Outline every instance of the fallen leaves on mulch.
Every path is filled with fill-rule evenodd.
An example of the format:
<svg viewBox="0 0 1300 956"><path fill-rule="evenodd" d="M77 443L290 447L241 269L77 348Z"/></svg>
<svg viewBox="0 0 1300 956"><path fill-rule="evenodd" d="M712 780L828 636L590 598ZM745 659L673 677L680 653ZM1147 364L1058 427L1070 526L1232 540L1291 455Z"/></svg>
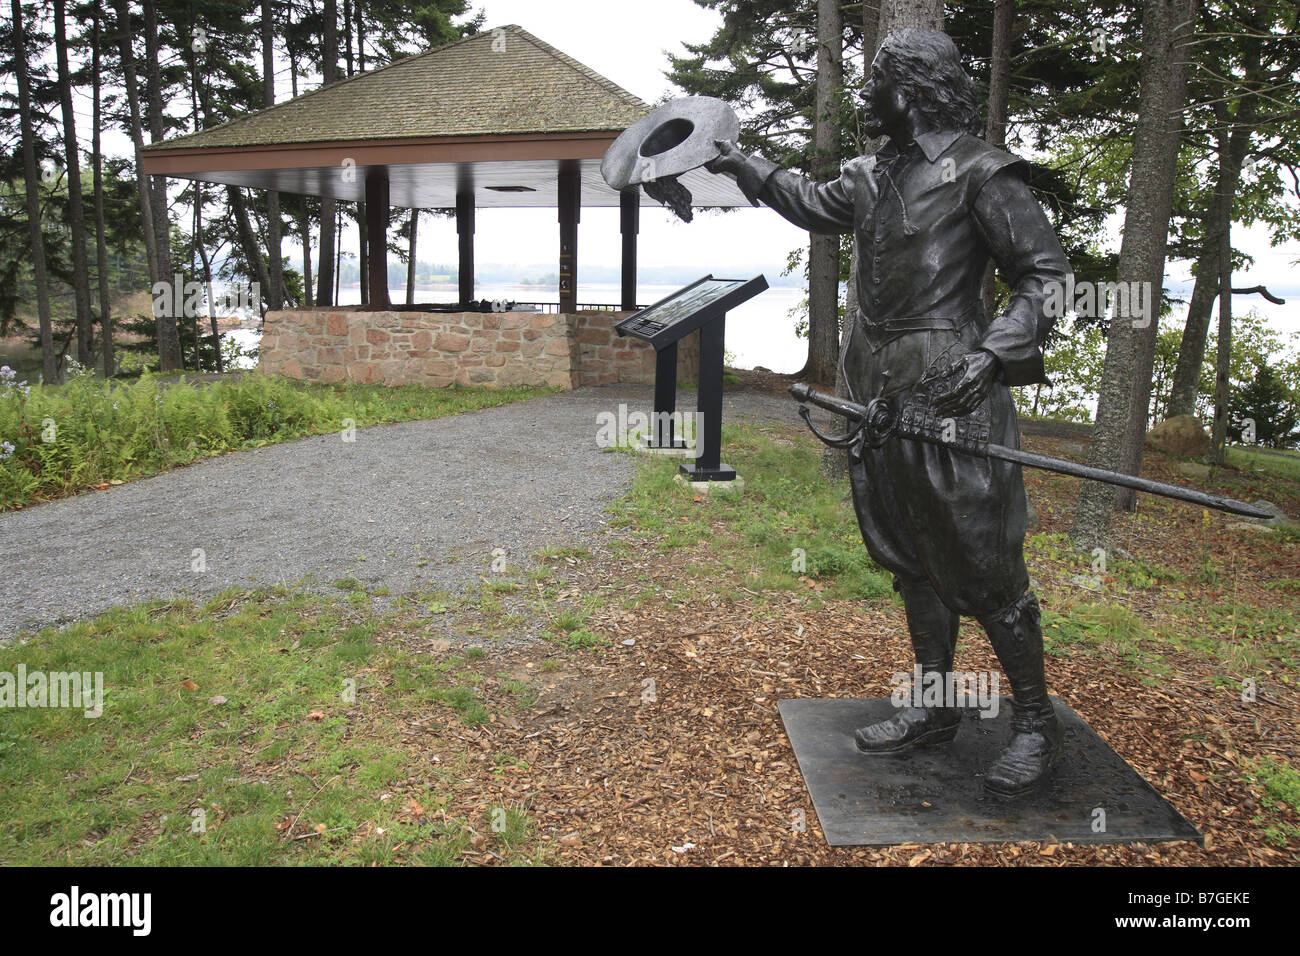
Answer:
<svg viewBox="0 0 1300 956"><path fill-rule="evenodd" d="M911 664L911 653L901 609L885 602L829 602L813 611L816 589L667 607L652 597L630 611L609 600L584 626L610 639L606 648L563 656L559 671L541 667L558 650L545 643L493 655L493 668L527 680L539 692L535 705L516 720L496 720L482 728L425 726L430 744L442 737L478 756L483 772L466 772L455 786L448 811L473 817L502 804L523 807L559 862L579 864L896 865L1296 865L1300 845L1270 846L1256 821L1261 795L1246 782L1249 761L1266 755L1296 764L1298 693L1283 682L1263 680L1256 704L1243 705L1238 687L1217 684L1225 663L1178 647L1160 646L1167 674L1150 683L1118 656L1072 649L1048 658L1048 682L1129 764L1205 834L1205 847L1187 843L1086 845L966 843L841 849L827 847L776 707L782 698L886 696L890 674ZM1236 599L1256 606L1295 598L1263 588L1272 579L1298 576L1299 555L1203 519L1199 511L1142 497L1139 516L1119 520L1116 541L1129 551L1188 572L1207 552L1231 571L1216 588L1185 585L1185 601ZM685 564L708 556L674 553L673 562L619 558L599 551L565 579L568 593L604 592L620 598L681 580ZM1065 531L1076 484L1035 473L1028 482L1042 513L1042 530ZM974 622L964 622L956 667L967 671L998 667L986 638ZM1047 609L1070 590L1064 574L1030 559ZM1170 599L1142 591L1127 593L1130 609L1146 620L1166 612ZM487 755L503 751L523 763L493 769ZM489 709L499 715L505 702L488 682Z"/></svg>
<svg viewBox="0 0 1300 956"><path fill-rule="evenodd" d="M827 847L775 707L781 698L887 695L887 676L911 657L900 613L841 602L811 613L793 598L761 608L733 605L694 611L641 609L591 623L613 637L615 646L603 654L570 660L581 685L543 694L518 730L492 726L476 734L483 750L507 751L529 764L529 770L466 783L454 802L525 805L538 825L558 841L564 862L596 864L657 863L975 865L1296 864L1300 852L1269 847L1252 821L1259 798L1241 785L1241 766L1253 756L1294 754L1296 696L1288 688L1271 688L1278 705L1245 708L1232 688L1216 689L1189 668L1150 688L1111 662L1091 655L1051 659L1048 681L1100 735L1208 837L1206 849L1184 843L1092 846L972 843L841 849ZM970 670L997 667L981 631L966 625L957 667Z"/></svg>

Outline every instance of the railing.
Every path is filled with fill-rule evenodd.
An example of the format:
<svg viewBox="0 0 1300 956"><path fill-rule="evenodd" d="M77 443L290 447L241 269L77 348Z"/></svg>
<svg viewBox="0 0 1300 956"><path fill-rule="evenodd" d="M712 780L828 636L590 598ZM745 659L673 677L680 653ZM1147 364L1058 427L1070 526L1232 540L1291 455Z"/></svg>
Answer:
<svg viewBox="0 0 1300 956"><path fill-rule="evenodd" d="M454 303L422 303L410 304L394 302L388 309L399 311L454 312L466 310ZM507 299L510 306L521 307L521 311L535 311L541 313L559 313L559 302L542 302ZM576 303L577 311L626 311L621 304L601 303ZM335 308L365 311L370 307L355 305L341 306ZM636 305L635 311L643 310L645 305ZM467 311L483 311L478 308Z"/></svg>
<svg viewBox="0 0 1300 956"><path fill-rule="evenodd" d="M559 302L529 302L517 300L508 300L515 305L520 306L535 307L537 311L545 313L559 313ZM625 311L621 304L598 303L577 303L575 308L579 311ZM642 309L646 306L636 305L635 310Z"/></svg>

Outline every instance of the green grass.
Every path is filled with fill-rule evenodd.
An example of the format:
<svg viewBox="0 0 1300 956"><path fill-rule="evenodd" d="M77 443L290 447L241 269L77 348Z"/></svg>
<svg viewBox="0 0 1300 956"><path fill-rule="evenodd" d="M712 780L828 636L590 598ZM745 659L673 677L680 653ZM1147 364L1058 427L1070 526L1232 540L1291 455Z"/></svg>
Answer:
<svg viewBox="0 0 1300 956"><path fill-rule="evenodd" d="M537 690L523 681L506 676L502 681L501 687L504 692L516 698L516 707L520 710L526 710L533 706L538 697Z"/></svg>
<svg viewBox="0 0 1300 956"><path fill-rule="evenodd" d="M609 644L608 638L584 629L579 629L568 633L562 638L561 643L572 650L578 650Z"/></svg>
<svg viewBox="0 0 1300 956"><path fill-rule="evenodd" d="M202 384L167 381L146 375L135 381L108 382L76 374L64 385L33 385L26 394L14 388L0 392L0 440L14 447L0 462L0 509L62 495L95 484L131 480L236 449L259 447L315 434L338 433L341 441L349 438L352 429L379 424L441 417L484 407L497 406L556 391L549 388L482 388L311 384L276 376L253 374Z"/></svg>
<svg viewBox="0 0 1300 956"><path fill-rule="evenodd" d="M552 628L563 634L568 634L580 628L589 615L581 611L570 608L564 608L555 615L552 621Z"/></svg>
<svg viewBox="0 0 1300 956"><path fill-rule="evenodd" d="M1268 474L1300 482L1300 452L1292 450L1276 450L1264 451L1254 447L1233 445L1227 449L1227 464L1244 471L1259 469Z"/></svg>
<svg viewBox="0 0 1300 956"><path fill-rule="evenodd" d="M1076 602L1058 610L1043 608L1041 620L1045 651L1050 654L1064 654L1074 651L1116 658L1131 672L1140 673L1143 682L1154 683L1152 675L1164 673L1167 669L1164 659L1146 645L1151 636L1149 629L1134 612L1117 603Z"/></svg>
<svg viewBox="0 0 1300 956"><path fill-rule="evenodd" d="M1289 841L1300 837L1300 828L1282 818L1282 814L1289 809L1292 814L1300 813L1300 774L1287 763L1264 757L1250 763L1248 767L1250 780L1262 789L1261 804L1265 812L1257 816L1255 822L1264 826L1265 837L1275 846L1286 847Z"/></svg>
<svg viewBox="0 0 1300 956"><path fill-rule="evenodd" d="M533 554L534 558L540 561L570 560L574 562L589 559L592 555L589 549L580 546L562 545L552 545L545 546Z"/></svg>
<svg viewBox="0 0 1300 956"><path fill-rule="evenodd" d="M1236 685L1242 676L1267 677L1290 685L1300 669L1300 612L1286 604L1253 606L1238 602L1185 602L1177 591L1170 595L1173 611L1161 617L1156 625L1149 627L1138 614L1123 605L1121 591L1113 591L1107 600L1094 602L1073 600L1042 612L1042 626L1047 652L1062 654L1074 651L1117 657L1130 671L1148 674L1162 674L1169 668L1164 655L1173 648L1217 664L1223 671L1212 679L1224 684ZM1125 572L1111 569L1121 581L1134 574L1145 574L1138 565ZM1143 577L1134 590L1143 590Z"/></svg>
<svg viewBox="0 0 1300 956"><path fill-rule="evenodd" d="M1163 642L1193 650L1222 662L1234 682L1238 675L1257 676L1263 674L1288 684L1296 680L1296 672L1300 670L1300 612L1291 601L1255 606L1229 600L1183 606L1155 636Z"/></svg>
<svg viewBox="0 0 1300 956"><path fill-rule="evenodd" d="M1271 532L1273 538L1277 543L1284 544L1300 544L1300 522L1273 528Z"/></svg>
<svg viewBox="0 0 1300 956"><path fill-rule="evenodd" d="M480 676L470 669L474 654L437 659L376 642L387 619L349 610L345 602L284 592L224 595L201 605L184 603L139 605L0 648L0 672L77 670L103 673L104 713L95 719L69 709L6 709L0 735L0 864L274 865L283 864L455 863L477 832L506 862L537 863L544 855L519 812L500 833L475 820L412 815L398 789L415 772L430 783L417 797L425 807L447 806L459 778L454 747L457 727L479 727L491 719ZM407 738L402 731L421 720L450 736ZM520 708L532 705L531 687L511 684L504 692ZM443 763L429 765L430 740L437 740Z"/></svg>
<svg viewBox="0 0 1300 956"><path fill-rule="evenodd" d="M1185 576L1156 562L1141 558L1131 561L1113 559L1109 565L1109 570L1119 581L1136 590L1149 590L1159 585L1180 583L1186 580Z"/></svg>
<svg viewBox="0 0 1300 956"><path fill-rule="evenodd" d="M1118 604L1081 602L1065 608L1065 614L1045 609L1042 614L1042 626L1046 638L1067 644L1075 644L1101 641L1134 643L1148 636L1148 629L1135 614Z"/></svg>
<svg viewBox="0 0 1300 956"><path fill-rule="evenodd" d="M583 626L599 603L600 598L590 597L584 601L584 607L563 607L551 616L548 632L548 636L570 651L579 651L608 644L609 640L602 635L593 632Z"/></svg>
<svg viewBox="0 0 1300 956"><path fill-rule="evenodd" d="M736 573L751 591L807 588L810 582L823 587L822 598L887 598L892 595L892 576L871 561L862 542L846 482L828 482L820 476L821 447L810 437L793 440L777 430L751 425L724 426L722 456L745 480L744 496L702 495L698 501L673 480L679 461L671 459L645 458L627 499L615 507L613 525L638 540L650 543L666 557L679 550L707 551L708 561ZM693 587L707 590L715 585L707 576Z"/></svg>

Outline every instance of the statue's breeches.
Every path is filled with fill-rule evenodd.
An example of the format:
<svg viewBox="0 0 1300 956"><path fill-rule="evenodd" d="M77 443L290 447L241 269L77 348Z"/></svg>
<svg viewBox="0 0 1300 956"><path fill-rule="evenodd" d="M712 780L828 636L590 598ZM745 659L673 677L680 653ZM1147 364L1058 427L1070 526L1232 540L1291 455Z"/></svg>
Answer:
<svg viewBox="0 0 1300 956"><path fill-rule="evenodd" d="M962 615L981 616L1007 607L1024 593L1030 581L1022 552L1027 510L1020 464L968 454L942 445L893 437L877 448L866 447L851 462L851 484L862 537L872 558L903 581L927 579L947 606ZM1007 387L995 381L976 416L987 415L990 441L1019 448L1019 434L1012 397Z"/></svg>

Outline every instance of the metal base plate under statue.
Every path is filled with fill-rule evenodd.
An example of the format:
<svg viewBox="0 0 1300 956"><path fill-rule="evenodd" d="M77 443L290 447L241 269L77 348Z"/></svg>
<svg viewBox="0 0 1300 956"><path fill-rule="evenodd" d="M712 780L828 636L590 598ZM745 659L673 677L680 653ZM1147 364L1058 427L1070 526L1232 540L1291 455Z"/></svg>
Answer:
<svg viewBox="0 0 1300 956"><path fill-rule="evenodd" d="M865 755L855 747L853 730L895 714L891 698L784 700L778 707L828 845L849 846L955 842L995 843L1032 841L1082 844L1179 841L1204 842L1201 834L1122 759L1064 701L1052 698L1065 732L1063 752L1038 790L1016 797L1000 797L983 788L983 774L1000 754L1010 736L1011 698L1002 696L997 717L981 718L975 710L968 711L953 742L894 755Z"/></svg>

